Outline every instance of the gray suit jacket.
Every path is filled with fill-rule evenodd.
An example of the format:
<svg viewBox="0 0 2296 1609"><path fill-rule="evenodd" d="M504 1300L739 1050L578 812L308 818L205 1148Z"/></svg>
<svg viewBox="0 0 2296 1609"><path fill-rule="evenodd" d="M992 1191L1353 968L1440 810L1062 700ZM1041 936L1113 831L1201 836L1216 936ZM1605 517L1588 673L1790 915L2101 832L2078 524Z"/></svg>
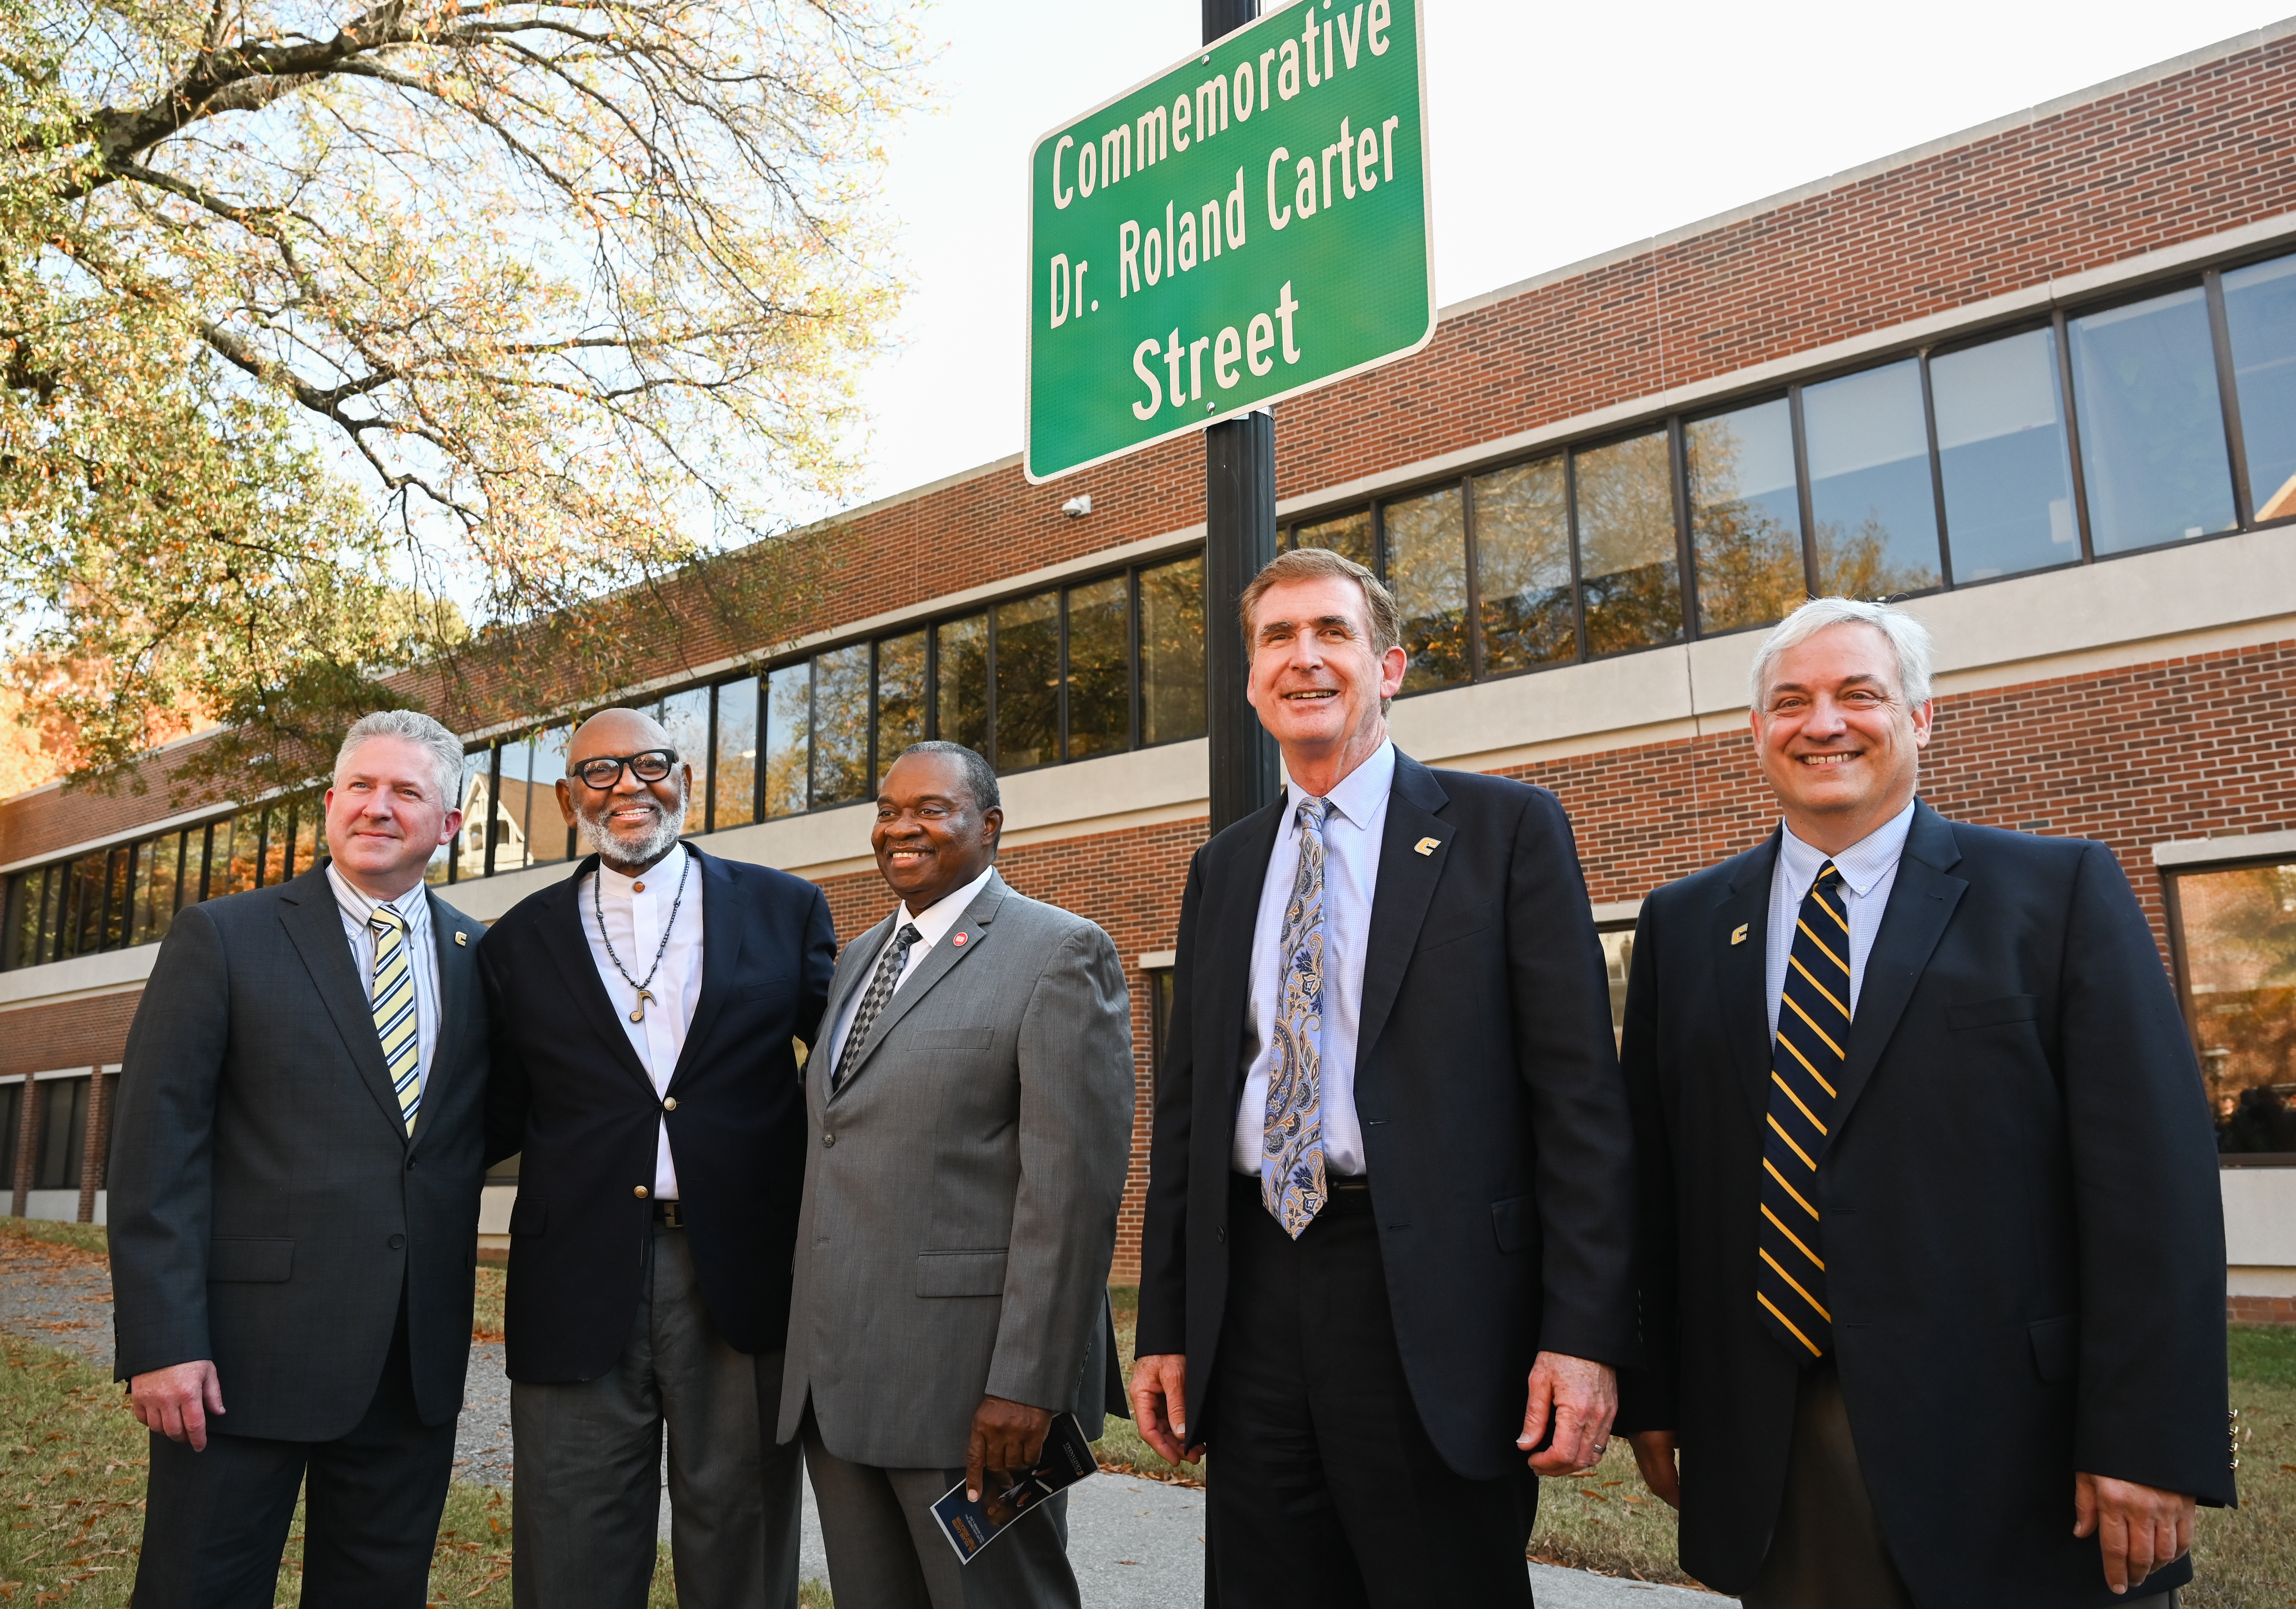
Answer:
<svg viewBox="0 0 2296 1609"><path fill-rule="evenodd" d="M425 1424L446 1424L459 1412L470 1344L477 1214L482 1180L488 1039L475 944L483 928L430 895L440 986L440 1031L414 1135L406 1134L357 965L322 863L283 884L187 907L176 916L139 1004L126 1048L111 1145L109 1212L119 1379L188 1360L213 1359L227 1413L216 1428L237 1435L299 1442L333 1441L356 1426L373 1398L404 1295L416 1404Z"/></svg>
<svg viewBox="0 0 2296 1609"><path fill-rule="evenodd" d="M828 1450L852 1462L900 1469L963 1465L972 1418L985 1393L1078 1416L1089 1438L1100 1434L1106 1370L1105 1287L1128 1160L1134 1082L1128 990L1111 939L1091 921L1018 894L996 876L881 1012L854 1070L833 1095L829 1088L831 1029L873 971L893 924L890 916L844 951L831 984L821 1053L809 1059L806 1081L811 1123L778 1438L792 1440L809 1399Z"/></svg>

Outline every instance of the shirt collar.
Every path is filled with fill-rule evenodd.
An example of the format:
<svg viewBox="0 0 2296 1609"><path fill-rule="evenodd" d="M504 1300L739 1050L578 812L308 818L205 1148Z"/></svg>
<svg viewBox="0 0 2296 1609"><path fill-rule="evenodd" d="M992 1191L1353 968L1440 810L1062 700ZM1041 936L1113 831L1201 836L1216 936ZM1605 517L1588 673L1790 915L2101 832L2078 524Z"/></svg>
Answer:
<svg viewBox="0 0 2296 1609"><path fill-rule="evenodd" d="M993 863L972 880L920 912L910 912L905 901L897 911L896 932L901 920L915 926L927 947L935 944L945 933L958 925L965 911L984 888L996 869Z"/></svg>
<svg viewBox="0 0 2296 1609"><path fill-rule="evenodd" d="M682 860L687 854L685 846L680 842L653 865L633 876L613 870L601 858L597 869L601 894L606 898L626 902L633 899L635 884L642 880L648 884L647 893L674 891L682 870Z"/></svg>
<svg viewBox="0 0 2296 1609"><path fill-rule="evenodd" d="M1390 794L1396 765L1396 752L1391 739L1383 741L1377 750L1335 786L1325 797L1332 810L1359 829L1367 829L1373 818ZM1296 821L1296 803L1308 796L1297 782L1287 780L1287 797L1294 811L1286 820Z"/></svg>
<svg viewBox="0 0 2296 1609"><path fill-rule="evenodd" d="M376 909L385 904L397 912L411 930L419 917L427 915L426 885L419 883L392 901L379 902L370 898L348 881L330 860L324 864L328 879L340 910L356 923L363 927L369 924Z"/></svg>
<svg viewBox="0 0 2296 1609"><path fill-rule="evenodd" d="M1858 843L1831 857L1799 838L1789 826L1782 824L1781 856L1792 886L1806 891L1830 857L1849 891L1861 899L1900 861L1916 805L1911 801L1897 814Z"/></svg>

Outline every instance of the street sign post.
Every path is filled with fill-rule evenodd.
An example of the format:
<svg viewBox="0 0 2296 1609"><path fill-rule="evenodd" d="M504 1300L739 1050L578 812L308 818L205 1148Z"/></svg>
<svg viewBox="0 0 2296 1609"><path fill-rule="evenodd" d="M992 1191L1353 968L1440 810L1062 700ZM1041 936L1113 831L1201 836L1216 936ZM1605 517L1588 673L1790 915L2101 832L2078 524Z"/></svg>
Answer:
<svg viewBox="0 0 2296 1609"><path fill-rule="evenodd" d="M1153 78L1046 134L1032 151L1027 476L1038 483L1418 351L1435 330L1418 0L1301 0L1240 29Z"/></svg>

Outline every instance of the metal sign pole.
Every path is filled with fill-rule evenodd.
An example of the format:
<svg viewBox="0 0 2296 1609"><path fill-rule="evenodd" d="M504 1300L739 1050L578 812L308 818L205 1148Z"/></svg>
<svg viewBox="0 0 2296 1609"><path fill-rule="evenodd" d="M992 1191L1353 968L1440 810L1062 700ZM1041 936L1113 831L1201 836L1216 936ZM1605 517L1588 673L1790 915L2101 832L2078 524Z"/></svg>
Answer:
<svg viewBox="0 0 2296 1609"><path fill-rule="evenodd" d="M1214 834L1275 801L1279 791L1278 749L1245 700L1250 663L1237 623L1237 602L1245 585L1277 552L1273 417L1266 410L1211 424L1204 432L1206 463L1204 578L1210 827ZM1256 19L1258 0L1202 0L1203 39L1207 46Z"/></svg>

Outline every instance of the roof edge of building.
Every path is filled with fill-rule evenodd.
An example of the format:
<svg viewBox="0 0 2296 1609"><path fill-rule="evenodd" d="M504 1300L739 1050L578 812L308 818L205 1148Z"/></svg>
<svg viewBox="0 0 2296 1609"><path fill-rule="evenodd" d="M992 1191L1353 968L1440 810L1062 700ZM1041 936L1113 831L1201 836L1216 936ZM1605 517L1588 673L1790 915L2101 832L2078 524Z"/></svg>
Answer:
<svg viewBox="0 0 2296 1609"><path fill-rule="evenodd" d="M1438 323L1465 316L1535 291L1635 259L1955 150L1974 145L2010 130L2032 125L2296 34L2296 17L2289 17L2038 103L1831 174L1681 225L1558 266L1440 307Z"/></svg>

